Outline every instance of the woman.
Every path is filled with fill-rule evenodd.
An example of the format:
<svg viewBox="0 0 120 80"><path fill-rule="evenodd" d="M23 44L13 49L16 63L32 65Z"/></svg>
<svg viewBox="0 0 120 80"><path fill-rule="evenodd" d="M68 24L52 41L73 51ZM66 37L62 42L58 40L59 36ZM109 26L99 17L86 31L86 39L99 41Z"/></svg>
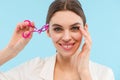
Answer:
<svg viewBox="0 0 120 80"><path fill-rule="evenodd" d="M83 11L81 5L78 0L56 0L50 5L47 17L46 23L49 24L49 28L47 31L47 35L52 39L53 43L56 48L56 55L48 58L44 59L37 58L25 63L18 67L5 73L1 73L0 78L2 80L7 80L5 79L12 80L19 80L17 79L24 80L69 80L114 80L113 74L112 70L106 67L99 64L94 63L89 60L91 47L92 41L90 35L88 31L88 27L86 23L86 19ZM79 48L81 44L82 38L84 38L84 43L81 50L79 50ZM13 41L13 47L17 41L18 42L19 37L17 35L17 40L11 41L11 44ZM22 27L25 26L28 26L23 22L18 25ZM25 42L22 47L23 47L27 44ZM3 58L6 60L7 62L7 58ZM20 51L22 49L21 47ZM30 40L26 41L27 42Z"/></svg>

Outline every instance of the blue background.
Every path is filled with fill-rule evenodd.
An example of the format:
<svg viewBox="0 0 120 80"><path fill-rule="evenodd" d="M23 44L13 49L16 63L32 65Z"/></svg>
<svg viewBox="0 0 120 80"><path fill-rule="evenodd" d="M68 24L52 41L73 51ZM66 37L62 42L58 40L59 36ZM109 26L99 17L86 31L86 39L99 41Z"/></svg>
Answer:
<svg viewBox="0 0 120 80"><path fill-rule="evenodd" d="M120 80L120 55L120 35L119 37L120 31L120 0L80 0L81 3L83 7L85 14L86 14L87 22L89 26L89 31L90 31L93 42L93 44L91 52L91 60L92 60L98 63L108 66L113 69L113 71L115 75L115 80ZM26 20L24 19L28 19L35 22L36 26L40 26L39 27L45 24L46 17L48 8L50 4L53 0L0 0L0 50L4 48L8 43L13 33L17 23ZM50 38L47 37L46 33L43 33L40 35L36 33L34 33L34 35L32 39L29 43L24 49L25 50L21 51L19 55L13 59L1 66L0 69L2 71L6 71L18 65L35 57L39 56L43 58L55 54L55 49Z"/></svg>

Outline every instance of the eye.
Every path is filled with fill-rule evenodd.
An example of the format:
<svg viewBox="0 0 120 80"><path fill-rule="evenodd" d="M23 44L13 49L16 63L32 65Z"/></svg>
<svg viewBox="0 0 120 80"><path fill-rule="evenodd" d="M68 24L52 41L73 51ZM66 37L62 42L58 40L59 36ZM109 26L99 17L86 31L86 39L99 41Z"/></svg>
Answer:
<svg viewBox="0 0 120 80"><path fill-rule="evenodd" d="M79 31L79 26L74 26L70 29L74 32Z"/></svg>
<svg viewBox="0 0 120 80"><path fill-rule="evenodd" d="M53 29L55 30L53 31L57 32L61 32L63 29L59 27L57 27Z"/></svg>

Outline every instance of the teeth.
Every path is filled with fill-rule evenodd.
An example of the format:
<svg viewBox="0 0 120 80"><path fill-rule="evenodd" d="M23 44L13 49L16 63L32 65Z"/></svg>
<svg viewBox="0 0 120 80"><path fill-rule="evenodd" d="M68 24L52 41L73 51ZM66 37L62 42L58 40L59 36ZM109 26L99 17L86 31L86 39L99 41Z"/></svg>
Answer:
<svg viewBox="0 0 120 80"><path fill-rule="evenodd" d="M64 48L68 49L72 48L72 45L63 45Z"/></svg>

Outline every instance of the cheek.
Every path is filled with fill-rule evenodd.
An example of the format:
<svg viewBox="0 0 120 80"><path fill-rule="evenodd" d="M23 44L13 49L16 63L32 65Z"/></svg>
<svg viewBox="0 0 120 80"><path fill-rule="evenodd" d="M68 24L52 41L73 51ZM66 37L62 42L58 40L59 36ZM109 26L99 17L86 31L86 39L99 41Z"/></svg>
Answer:
<svg viewBox="0 0 120 80"><path fill-rule="evenodd" d="M61 37L61 35L59 34L57 34L53 32L50 33L52 41L55 43L59 41Z"/></svg>
<svg viewBox="0 0 120 80"><path fill-rule="evenodd" d="M75 40L79 42L83 41L82 40L82 34L80 33L74 33L73 36L74 40Z"/></svg>
<svg viewBox="0 0 120 80"><path fill-rule="evenodd" d="M51 38L54 43L58 42L59 41L59 37L55 35L52 35Z"/></svg>

